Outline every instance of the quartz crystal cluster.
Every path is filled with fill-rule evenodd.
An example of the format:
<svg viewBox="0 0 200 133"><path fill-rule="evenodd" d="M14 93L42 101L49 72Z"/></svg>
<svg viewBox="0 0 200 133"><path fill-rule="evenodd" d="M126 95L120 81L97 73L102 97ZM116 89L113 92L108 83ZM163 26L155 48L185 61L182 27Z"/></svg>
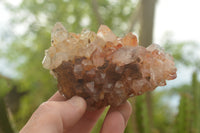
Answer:
<svg viewBox="0 0 200 133"><path fill-rule="evenodd" d="M145 92L154 90L158 86L162 86L166 85L166 80L172 80L176 78L176 68L172 56L164 52L164 51L159 45L153 44L146 48L138 45L136 36L130 32L123 37L117 37L106 25L101 25L97 33L88 30L84 30L79 34L71 33L66 30L61 23L56 23L52 31L51 42L51 47L45 51L45 56L43 60L43 64L44 68L49 69L52 75L57 79L59 92L67 98L70 98L75 95L78 95L82 97L87 101L88 109L97 109L107 105L117 106L127 100L127 98L142 94Z"/></svg>

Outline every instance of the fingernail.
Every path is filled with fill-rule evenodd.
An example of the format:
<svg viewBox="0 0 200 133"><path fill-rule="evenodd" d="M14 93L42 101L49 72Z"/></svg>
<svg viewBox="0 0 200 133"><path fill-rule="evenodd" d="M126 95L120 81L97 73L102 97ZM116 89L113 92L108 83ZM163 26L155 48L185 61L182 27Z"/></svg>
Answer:
<svg viewBox="0 0 200 133"><path fill-rule="evenodd" d="M71 103L71 104L77 107L82 107L86 105L84 104L86 104L84 99L78 96L74 96L69 100Z"/></svg>

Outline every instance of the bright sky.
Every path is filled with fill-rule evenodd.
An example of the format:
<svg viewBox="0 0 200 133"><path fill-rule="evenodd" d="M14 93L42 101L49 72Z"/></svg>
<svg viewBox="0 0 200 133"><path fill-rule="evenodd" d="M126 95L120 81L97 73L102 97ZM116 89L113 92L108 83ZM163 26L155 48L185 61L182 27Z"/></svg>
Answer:
<svg viewBox="0 0 200 133"><path fill-rule="evenodd" d="M171 32L173 36L173 39L179 41L190 40L195 41L200 43L200 14L199 16L200 10L200 0L158 0L157 6L156 8L154 36L154 42L158 43L158 44L162 43L162 39L165 33L167 32Z"/></svg>

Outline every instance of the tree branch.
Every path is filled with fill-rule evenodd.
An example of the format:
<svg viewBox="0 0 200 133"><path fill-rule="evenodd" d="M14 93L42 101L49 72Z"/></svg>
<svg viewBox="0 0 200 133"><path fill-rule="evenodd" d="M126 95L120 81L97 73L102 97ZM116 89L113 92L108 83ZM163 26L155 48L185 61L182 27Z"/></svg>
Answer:
<svg viewBox="0 0 200 133"><path fill-rule="evenodd" d="M1 74L0 75L0 80L1 78L4 79L9 82L9 81L13 81L11 79Z"/></svg>
<svg viewBox="0 0 200 133"><path fill-rule="evenodd" d="M92 5L92 9L94 12L96 18L99 24L99 25L103 24L103 20L98 10L98 4L96 0L91 0Z"/></svg>

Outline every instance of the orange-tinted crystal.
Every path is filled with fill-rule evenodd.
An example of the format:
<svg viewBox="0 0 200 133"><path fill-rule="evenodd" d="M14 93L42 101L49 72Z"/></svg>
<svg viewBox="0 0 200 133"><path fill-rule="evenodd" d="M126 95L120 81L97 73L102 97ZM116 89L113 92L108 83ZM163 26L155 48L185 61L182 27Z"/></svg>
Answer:
<svg viewBox="0 0 200 133"><path fill-rule="evenodd" d="M131 33L129 33L122 39L122 43L125 45L133 46L137 46L138 45L137 38L135 35L130 32Z"/></svg>

